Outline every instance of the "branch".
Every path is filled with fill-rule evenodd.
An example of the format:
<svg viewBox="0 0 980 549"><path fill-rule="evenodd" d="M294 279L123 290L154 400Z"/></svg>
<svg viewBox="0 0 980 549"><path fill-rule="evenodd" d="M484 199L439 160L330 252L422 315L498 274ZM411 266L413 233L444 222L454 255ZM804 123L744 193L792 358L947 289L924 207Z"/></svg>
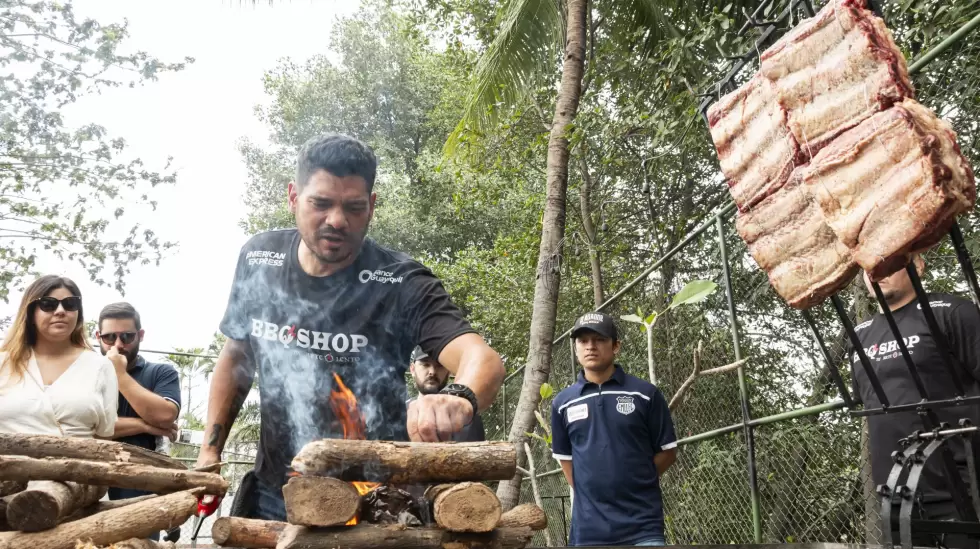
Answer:
<svg viewBox="0 0 980 549"><path fill-rule="evenodd" d="M748 359L742 359L724 366L702 371L700 363L703 341L699 340L698 345L694 352L694 366L692 374L687 378L671 399L668 405L668 410L673 411L681 403L684 396L694 384L697 379L703 376L722 374L735 370L742 366Z"/></svg>
<svg viewBox="0 0 980 549"><path fill-rule="evenodd" d="M529 477L531 481L532 491L536 503L539 508L544 509L543 503L540 494L538 487L533 458L529 444L525 441L524 447L528 464ZM546 546L550 547L552 546L552 542L550 534L547 528L542 532L544 533Z"/></svg>

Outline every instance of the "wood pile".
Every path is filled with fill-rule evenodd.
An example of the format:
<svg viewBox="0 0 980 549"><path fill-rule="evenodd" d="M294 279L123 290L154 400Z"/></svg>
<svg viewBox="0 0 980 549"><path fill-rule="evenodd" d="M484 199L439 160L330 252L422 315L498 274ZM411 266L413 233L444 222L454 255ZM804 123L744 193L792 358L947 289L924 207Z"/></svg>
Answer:
<svg viewBox="0 0 980 549"><path fill-rule="evenodd" d="M117 549L160 549L174 545L145 540L150 535L182 524L196 512L198 496L208 494L224 496L229 484L218 474L189 470L178 461L128 444L100 440L45 436L0 434L0 532L0 549L64 549L113 547ZM131 488L162 494L111 502L100 502L108 487Z"/></svg>
<svg viewBox="0 0 980 549"><path fill-rule="evenodd" d="M355 440L329 439L308 443L290 465L296 474L283 488L288 523L229 517L219 518L212 527L212 540L220 546L255 549L523 549L530 542L534 530L544 529L548 523L544 512L536 505L523 505L504 513L495 493L479 481L505 480L513 477L517 468L515 447L508 443L436 443L424 444ZM395 484L431 484L420 500L397 488Z"/></svg>

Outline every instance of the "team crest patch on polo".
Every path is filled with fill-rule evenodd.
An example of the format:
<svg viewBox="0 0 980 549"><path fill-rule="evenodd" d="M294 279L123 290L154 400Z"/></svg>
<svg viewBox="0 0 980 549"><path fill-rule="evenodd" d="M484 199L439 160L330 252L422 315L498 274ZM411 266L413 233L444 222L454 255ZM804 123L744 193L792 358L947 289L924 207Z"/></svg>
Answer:
<svg viewBox="0 0 980 549"><path fill-rule="evenodd" d="M624 415L628 415L635 411L636 407L634 401L634 397L630 396L618 396L617 401L616 410L620 413Z"/></svg>

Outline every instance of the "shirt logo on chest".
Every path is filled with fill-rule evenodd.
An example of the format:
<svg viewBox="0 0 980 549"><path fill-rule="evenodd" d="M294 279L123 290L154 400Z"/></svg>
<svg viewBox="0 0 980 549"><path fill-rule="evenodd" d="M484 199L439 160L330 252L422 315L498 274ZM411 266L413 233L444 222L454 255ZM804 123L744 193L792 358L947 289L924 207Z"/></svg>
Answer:
<svg viewBox="0 0 980 549"><path fill-rule="evenodd" d="M636 408L634 401L634 397L630 396L618 396L617 399L616 410L620 413L624 415L628 415L634 412Z"/></svg>

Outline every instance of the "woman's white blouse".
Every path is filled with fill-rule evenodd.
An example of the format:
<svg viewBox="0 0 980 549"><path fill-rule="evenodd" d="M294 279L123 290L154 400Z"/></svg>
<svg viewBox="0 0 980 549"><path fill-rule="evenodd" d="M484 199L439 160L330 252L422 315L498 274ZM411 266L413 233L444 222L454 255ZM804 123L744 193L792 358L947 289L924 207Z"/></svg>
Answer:
<svg viewBox="0 0 980 549"><path fill-rule="evenodd" d="M19 381L11 383L10 368L0 368L0 433L41 434L80 437L112 437L117 417L118 383L112 363L96 351L85 350L67 370L49 386L45 387L34 357L30 359L27 372ZM0 365L5 355L0 352Z"/></svg>

